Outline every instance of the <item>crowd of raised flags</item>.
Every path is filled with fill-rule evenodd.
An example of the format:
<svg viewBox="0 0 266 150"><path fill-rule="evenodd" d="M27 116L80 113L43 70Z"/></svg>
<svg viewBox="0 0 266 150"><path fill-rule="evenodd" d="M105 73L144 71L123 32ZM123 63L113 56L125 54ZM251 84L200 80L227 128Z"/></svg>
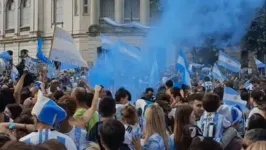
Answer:
<svg viewBox="0 0 266 150"><path fill-rule="evenodd" d="M93 141L102 150L151 150L172 150L176 149L195 150L191 148L194 138L210 138L211 142L220 145L212 150L242 150L226 148L231 142L239 146L239 143L232 142L235 137L242 142L246 124L250 125L247 119L252 122L251 115L247 117L243 114L251 109L252 114L256 112L266 116L266 96L251 79L243 82L243 88L231 86L229 77L221 71L221 67L240 76L241 65L238 61L224 52L220 50L218 60L211 67L200 64L189 63L183 50L179 50L174 66L168 70L167 63L157 59L156 52L150 55L149 63L144 64L142 59L145 54L143 49L139 49L121 40L113 41L103 34L100 35L103 51L95 65L87 73L86 77L81 81L81 74L75 72L71 75L63 74L64 80L59 79L58 70L67 70L65 74L74 69L87 67L86 63L76 47L73 38L65 31L56 27L50 52L48 57L44 55L42 45L44 40L38 38L37 59L29 57L24 58L24 72L20 75L18 70L12 63L12 57L7 51L0 53L0 58L4 60L6 66L10 71L10 78L15 86L7 87L6 83L1 84L1 89L14 89L14 96L19 103L22 97L16 93L20 93L27 72L39 76L33 84L25 88L31 91L34 95L30 96L17 106L22 108L21 114L29 104L32 108L31 113L38 121L38 132L30 132L19 140L31 146L54 139L65 146L69 150L95 150L90 148ZM114 127L111 121L109 125L115 131L101 128L106 125L107 120L114 120L115 117L117 121ZM44 80L43 75L37 65L46 66L47 73L46 77L51 80ZM265 64L254 58L257 68L265 68ZM59 132L67 126L74 128L69 132L64 134ZM256 102L251 102L243 97L243 93L248 94ZM81 118L74 118L75 114L82 109ZM111 138L118 140L118 148L110 148L116 141ZM9 123L10 130L17 126L22 125ZM204 79L195 78L200 71ZM184 149L182 142L191 141ZM198 69L197 74L193 73L193 67ZM190 140L184 138L185 134L189 134ZM27 122L22 128L28 130ZM184 133L185 129L189 125L188 133ZM230 140L231 133L237 133ZM69 81L71 86L64 89ZM34 127L29 125L30 130L34 131ZM60 67L56 66L56 62L60 62ZM122 128L118 131L119 122ZM122 136L119 142L119 131ZM82 86L77 82L83 82ZM90 99L90 105L86 102ZM78 80L74 79L79 76Z"/></svg>

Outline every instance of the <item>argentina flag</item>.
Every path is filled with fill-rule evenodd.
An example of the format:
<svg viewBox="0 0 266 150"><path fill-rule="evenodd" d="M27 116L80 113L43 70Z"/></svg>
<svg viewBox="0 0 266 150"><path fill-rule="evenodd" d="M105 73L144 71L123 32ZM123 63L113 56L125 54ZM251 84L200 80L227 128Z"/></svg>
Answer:
<svg viewBox="0 0 266 150"><path fill-rule="evenodd" d="M253 91L253 85L250 81L251 80L246 81L244 84L244 88L251 91L252 89Z"/></svg>
<svg viewBox="0 0 266 150"><path fill-rule="evenodd" d="M223 82L228 79L222 74L222 73L219 69L216 63L215 63L212 69L212 77L220 82Z"/></svg>
<svg viewBox="0 0 266 150"><path fill-rule="evenodd" d="M266 66L265 64L264 64L259 60L254 57L254 58L257 68L265 68Z"/></svg>
<svg viewBox="0 0 266 150"><path fill-rule="evenodd" d="M239 93L233 89L228 87L225 87L224 89L224 93L223 100L224 104L231 106L239 106L243 112L246 110L246 106L247 102L242 100Z"/></svg>
<svg viewBox="0 0 266 150"><path fill-rule="evenodd" d="M186 59L182 51L183 50L180 50L176 65L178 71L180 71L182 75L182 84L184 84L190 87L191 87L191 80L188 70L186 63Z"/></svg>
<svg viewBox="0 0 266 150"><path fill-rule="evenodd" d="M238 62L240 61L238 61L225 53L221 51L219 52L218 65L222 66L227 69L233 72L237 72L236 73L240 72L241 68L241 64Z"/></svg>

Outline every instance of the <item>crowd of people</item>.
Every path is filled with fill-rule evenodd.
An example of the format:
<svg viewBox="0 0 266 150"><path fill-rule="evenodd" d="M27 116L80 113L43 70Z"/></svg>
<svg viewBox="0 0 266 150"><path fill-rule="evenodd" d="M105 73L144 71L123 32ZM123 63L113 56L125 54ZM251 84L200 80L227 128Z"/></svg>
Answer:
<svg viewBox="0 0 266 150"><path fill-rule="evenodd" d="M174 82L171 80L166 81L156 92L153 88L147 88L137 100L132 99L130 91L124 88L120 88L113 94L102 86L91 87L85 80L81 80L76 86L66 89L64 80L47 80L46 73L42 72L41 76L34 80L28 80L29 73L24 72L15 83L6 78L1 82L0 99L0 144L1 150L240 150L244 149L249 150L262 150L266 149L266 95L264 89L259 80L251 81L253 85L253 90L244 89L242 85L235 86L233 81L228 81L222 84L215 84L213 90L206 90L203 84L193 84L193 87L187 88L185 85L180 88L174 86ZM241 110L237 105L225 105L223 102L224 86L237 89L241 95L241 99L247 101L246 111Z"/></svg>

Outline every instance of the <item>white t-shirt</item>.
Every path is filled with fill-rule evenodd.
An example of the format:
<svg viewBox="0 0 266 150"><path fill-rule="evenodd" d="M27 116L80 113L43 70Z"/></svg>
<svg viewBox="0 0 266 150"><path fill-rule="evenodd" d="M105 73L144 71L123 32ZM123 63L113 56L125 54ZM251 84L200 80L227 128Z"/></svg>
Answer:
<svg viewBox="0 0 266 150"><path fill-rule="evenodd" d="M125 124L124 126L126 131L125 133L125 137L124 144L127 144L128 145L130 149L134 149L134 145L133 147L132 142L133 137L136 137L140 139L142 134L141 131L141 129L139 125L140 124L132 125Z"/></svg>
<svg viewBox="0 0 266 150"><path fill-rule="evenodd" d="M18 141L24 142L28 144L32 144L37 145L45 142L46 141L51 140L49 139L54 139L64 144L68 150L77 150L76 144L74 142L70 137L55 130L45 129L43 129L37 132L33 132L22 138Z"/></svg>
<svg viewBox="0 0 266 150"><path fill-rule="evenodd" d="M64 133L67 135L72 138L75 143L76 143L77 147L78 150L82 150L86 149L89 145L89 141L87 141L87 134L86 130L82 129L83 128L73 127L71 131L68 133Z"/></svg>

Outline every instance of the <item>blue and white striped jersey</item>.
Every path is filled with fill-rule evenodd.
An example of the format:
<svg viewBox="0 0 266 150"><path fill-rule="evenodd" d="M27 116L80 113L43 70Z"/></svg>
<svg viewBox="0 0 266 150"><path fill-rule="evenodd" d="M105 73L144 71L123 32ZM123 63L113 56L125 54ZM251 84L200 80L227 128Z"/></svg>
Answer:
<svg viewBox="0 0 266 150"><path fill-rule="evenodd" d="M70 137L55 130L46 129L42 129L37 132L33 132L30 134L20 139L19 141L24 142L28 144L33 144L35 145L43 143L51 139L55 139L60 142L64 144L68 150L77 150L76 144L75 143Z"/></svg>
<svg viewBox="0 0 266 150"><path fill-rule="evenodd" d="M72 138L75 143L76 143L77 147L78 150L82 150L86 149L89 145L89 141L87 139L87 134L86 130L82 129L83 128L73 127L71 131L68 133L64 133L67 135Z"/></svg>

